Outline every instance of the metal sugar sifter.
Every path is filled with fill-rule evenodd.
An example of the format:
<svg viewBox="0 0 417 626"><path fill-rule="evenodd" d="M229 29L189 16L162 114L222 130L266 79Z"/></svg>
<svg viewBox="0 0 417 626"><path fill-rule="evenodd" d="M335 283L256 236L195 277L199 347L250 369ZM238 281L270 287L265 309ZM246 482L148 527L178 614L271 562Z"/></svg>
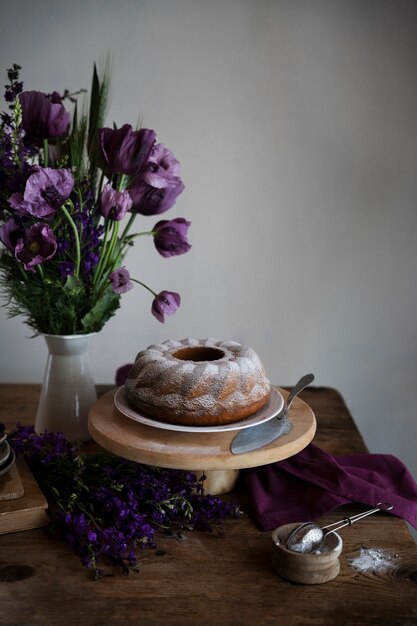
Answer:
<svg viewBox="0 0 417 626"><path fill-rule="evenodd" d="M388 511L392 509L394 505L387 503L378 503L375 508L369 510L353 516L344 518L336 522L320 528L315 522L307 522L299 525L289 535L286 542L286 548L292 551L302 553L311 553L320 548L324 543L326 536L354 523L374 513L381 511Z"/></svg>

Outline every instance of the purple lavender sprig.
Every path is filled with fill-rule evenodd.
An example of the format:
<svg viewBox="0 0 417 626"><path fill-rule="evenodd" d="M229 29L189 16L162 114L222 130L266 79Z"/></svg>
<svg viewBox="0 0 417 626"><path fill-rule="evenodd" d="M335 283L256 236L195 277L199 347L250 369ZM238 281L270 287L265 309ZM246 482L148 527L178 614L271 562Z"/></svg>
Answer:
<svg viewBox="0 0 417 626"><path fill-rule="evenodd" d="M195 529L222 533L224 519L241 515L240 508L204 492L203 481L198 479L190 472L157 468L131 462L107 453L88 455L82 454L81 448L68 441L62 433L50 433L36 434L33 427L18 424L15 432L10 435L9 439L15 450L23 454L40 484L54 512L53 521L55 527L79 556L83 565L93 572L96 579L103 575L102 564L106 562L115 563L121 566L123 572L138 571L137 552L149 548L156 548L155 536L161 532L181 538L184 531Z"/></svg>

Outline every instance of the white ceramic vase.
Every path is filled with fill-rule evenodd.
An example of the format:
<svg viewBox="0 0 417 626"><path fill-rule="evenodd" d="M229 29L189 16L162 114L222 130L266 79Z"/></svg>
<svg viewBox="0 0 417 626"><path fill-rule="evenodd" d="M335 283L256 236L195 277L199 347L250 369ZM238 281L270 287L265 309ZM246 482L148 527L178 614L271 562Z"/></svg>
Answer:
<svg viewBox="0 0 417 626"><path fill-rule="evenodd" d="M39 433L45 430L58 432L62 432L71 440L82 442L91 439L88 429L88 411L97 398L94 380L91 374L88 350L90 338L94 333L83 335L55 335L43 334L48 348L48 356L39 404L36 417L35 430Z"/></svg>

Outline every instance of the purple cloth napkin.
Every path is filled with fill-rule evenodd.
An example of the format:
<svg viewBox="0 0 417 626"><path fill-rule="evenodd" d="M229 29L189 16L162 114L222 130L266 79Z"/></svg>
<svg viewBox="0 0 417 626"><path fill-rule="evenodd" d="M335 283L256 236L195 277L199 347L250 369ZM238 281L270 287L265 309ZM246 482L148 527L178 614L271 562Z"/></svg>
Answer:
<svg viewBox="0 0 417 626"><path fill-rule="evenodd" d="M362 454L333 456L313 444L309 444L304 450L289 459L269 465L244 470L243 475L249 496L249 514L261 530L268 531L287 523L314 520L344 504L355 502L373 507L380 502L390 502L393 506L391 513L408 521L413 527L417 529L417 484L403 463L393 455L383 454Z"/></svg>

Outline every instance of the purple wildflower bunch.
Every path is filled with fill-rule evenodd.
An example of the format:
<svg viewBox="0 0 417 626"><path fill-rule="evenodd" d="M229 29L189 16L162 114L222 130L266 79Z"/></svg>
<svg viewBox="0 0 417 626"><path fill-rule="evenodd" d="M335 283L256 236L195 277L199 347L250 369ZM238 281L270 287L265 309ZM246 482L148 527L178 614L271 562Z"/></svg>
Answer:
<svg viewBox="0 0 417 626"><path fill-rule="evenodd" d="M179 163L171 151L157 140L155 131L146 128L134 129L128 123L119 128L106 127L104 116L109 85L108 72L100 77L94 65L89 113L79 116L77 97L80 93L25 91L19 77L21 67L15 64L9 69L5 95L8 110L0 115L0 277L10 315L24 314L28 325L37 332L56 334L75 334L99 331L120 305L121 296L138 283L153 295L149 310L160 322L177 311L181 301L179 293L163 289L157 292L133 275L123 259L139 235L152 236L157 253L166 258L189 252L188 231L191 222L181 217L157 222L153 228L146 227L139 232L131 232L135 221L164 213L172 208L183 189Z"/></svg>
<svg viewBox="0 0 417 626"><path fill-rule="evenodd" d="M239 507L205 493L202 480L197 480L194 474L185 471L157 468L126 461L108 453L85 455L61 433L50 433L36 434L33 427L18 424L15 431L9 435L9 441L15 450L23 454L41 486L53 512L53 525L79 556L83 565L91 571L96 579L104 574L103 565L110 563L119 565L124 573L138 570L138 552L148 548L156 549L157 533L182 538L183 532L189 530L199 530L222 533L225 519L242 515Z"/></svg>

